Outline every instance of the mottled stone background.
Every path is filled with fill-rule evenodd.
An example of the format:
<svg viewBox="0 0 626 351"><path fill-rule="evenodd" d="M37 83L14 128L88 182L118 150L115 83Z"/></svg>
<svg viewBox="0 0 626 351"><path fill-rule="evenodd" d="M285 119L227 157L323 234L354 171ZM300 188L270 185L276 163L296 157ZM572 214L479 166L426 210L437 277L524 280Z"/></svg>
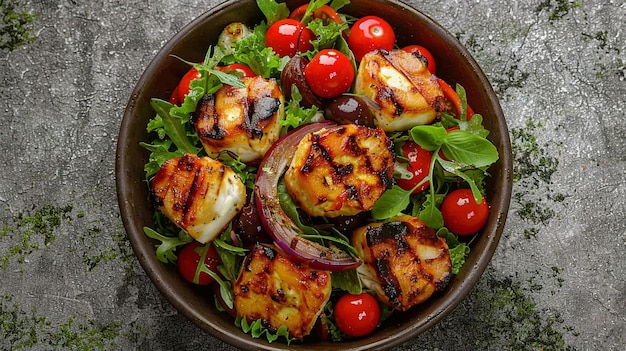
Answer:
<svg viewBox="0 0 626 351"><path fill-rule="evenodd" d="M203 332L175 311L163 298L139 267L126 239L118 211L114 175L116 139L125 104L138 77L155 54L181 27L219 1L75 0L1 1L4 21L0 38L0 307L0 350L184 350L219 350L231 348ZM470 50L493 84L508 120L514 153L516 184L505 231L490 267L471 295L444 322L398 349L431 350L626 350L626 108L626 3L622 0L447 0L411 0L411 4L444 25Z"/></svg>

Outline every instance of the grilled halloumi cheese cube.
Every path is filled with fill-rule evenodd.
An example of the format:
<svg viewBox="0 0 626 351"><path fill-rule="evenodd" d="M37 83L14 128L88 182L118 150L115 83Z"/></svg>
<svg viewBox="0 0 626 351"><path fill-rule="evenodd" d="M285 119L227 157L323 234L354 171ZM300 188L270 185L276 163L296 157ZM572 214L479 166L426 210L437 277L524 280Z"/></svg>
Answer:
<svg viewBox="0 0 626 351"><path fill-rule="evenodd" d="M316 216L336 217L343 215L354 215L360 212L370 210L385 190L391 186L394 168L394 155L391 142L382 129L349 124L323 129L305 136L300 142L290 165L284 177L287 190L296 203L309 215Z"/></svg>
<svg viewBox="0 0 626 351"><path fill-rule="evenodd" d="M192 118L192 122L206 152L213 157L222 151L227 150L237 154L242 162L258 161L279 137L281 126L279 122L284 116L284 97L275 79L268 79L258 76L240 78L247 87L239 88L225 84L214 94L206 94L200 101Z"/></svg>
<svg viewBox="0 0 626 351"><path fill-rule="evenodd" d="M156 207L174 223L199 242L204 243L211 241L220 234L243 207L247 199L245 186L233 170L220 162L207 157L200 157L190 154L168 160L161 167L151 182L151 194Z"/></svg>
<svg viewBox="0 0 626 351"><path fill-rule="evenodd" d="M257 244L245 258L241 272L233 286L234 296L234 306L237 313L241 317L245 316L249 322L261 319L268 329L275 331L282 325L286 326L291 337L300 338L309 334L322 310L330 297L332 288L330 273L326 271L312 269L300 262L292 260L281 254L275 249L267 245Z"/></svg>
<svg viewBox="0 0 626 351"><path fill-rule="evenodd" d="M446 100L435 76L430 73L422 60L415 56L402 50L387 51L383 50L375 50L365 55L360 63L355 81L354 93L364 95L374 101L380 108L370 108L375 120L375 124L387 132L407 130L417 125L431 124L439 113L447 109Z"/></svg>
<svg viewBox="0 0 626 351"><path fill-rule="evenodd" d="M446 286L451 276L451 261L446 241L435 234L434 230L426 226L416 218L405 214L386 221L370 224L357 229L352 233L351 242L364 263L357 268L364 285L375 292L378 298L388 306L401 311L405 311L429 298L433 293L442 289Z"/></svg>

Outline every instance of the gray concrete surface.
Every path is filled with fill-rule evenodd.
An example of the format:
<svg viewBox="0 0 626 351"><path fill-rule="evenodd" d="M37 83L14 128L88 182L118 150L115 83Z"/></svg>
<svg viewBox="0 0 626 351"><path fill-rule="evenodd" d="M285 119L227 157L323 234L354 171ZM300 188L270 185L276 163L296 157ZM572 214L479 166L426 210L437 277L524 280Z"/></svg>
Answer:
<svg viewBox="0 0 626 351"><path fill-rule="evenodd" d="M412 4L445 26L467 46L488 76L498 94L511 130L517 182L505 231L492 263L471 295L444 322L398 349L414 350L626 350L626 108L626 3L622 0L448 0L412 0ZM227 350L232 348L207 335L180 315L164 300L139 267L126 240L115 199L114 164L117 133L128 95L149 60L179 28L219 1L17 0L1 2L37 14L31 27L37 40L12 50L0 50L0 306L0 349L7 350Z"/></svg>

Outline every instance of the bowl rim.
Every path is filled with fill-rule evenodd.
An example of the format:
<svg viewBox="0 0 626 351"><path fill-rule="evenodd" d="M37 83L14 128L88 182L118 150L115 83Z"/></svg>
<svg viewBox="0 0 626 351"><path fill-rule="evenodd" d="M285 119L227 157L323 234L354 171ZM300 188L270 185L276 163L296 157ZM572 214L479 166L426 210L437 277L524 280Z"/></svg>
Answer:
<svg viewBox="0 0 626 351"><path fill-rule="evenodd" d="M281 343L267 344L265 340L255 339L246 334L234 335L223 329L218 323L197 311L192 304L178 297L176 293L160 276L162 268L158 266L160 262L156 259L153 245L145 245L145 235L142 230L133 224L136 213L135 206L125 196L137 186L137 181L131 181L132 175L128 168L129 162L127 150L138 145L129 145L126 141L130 139L130 132L127 126L135 116L134 111L143 88L151 75L167 57L177 43L197 26L217 14L241 6L239 0L229 0L211 8L187 24L168 41L151 61L137 82L129 98L120 127L116 152L115 172L118 201L123 224L132 247L143 270L161 293L175 308L202 329L217 338L234 346L244 349L294 349L294 345L289 346ZM512 161L510 141L505 118L496 95L483 71L465 47L444 28L427 15L412 6L398 0L375 1L397 7L426 22L436 30L438 35L444 36L464 57L472 68L480 83L498 121L498 130L490 129L490 132L499 134L504 152L498 161L501 165L503 175L506 179L502 180L503 187L498 189L501 195L497 199L497 204L493 202L489 205L499 211L494 217L495 224L490 232L481 234L487 236L486 248L475 257L470 267L462 267L466 271L460 280L456 281L454 290L437 297L439 307L432 310L422 323L410 325L398 332L367 343L351 342L349 350L380 349L387 349L405 342L415 337L435 325L455 309L473 289L488 265L497 247L504 225L510 202L512 187ZM346 342L330 344L343 347Z"/></svg>

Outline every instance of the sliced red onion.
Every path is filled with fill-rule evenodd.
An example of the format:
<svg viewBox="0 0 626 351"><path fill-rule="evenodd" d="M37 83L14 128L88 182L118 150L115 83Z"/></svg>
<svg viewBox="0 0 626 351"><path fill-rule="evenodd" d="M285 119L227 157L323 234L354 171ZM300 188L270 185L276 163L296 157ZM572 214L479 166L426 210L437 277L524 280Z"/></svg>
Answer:
<svg viewBox="0 0 626 351"><path fill-rule="evenodd" d="M308 134L333 125L330 121L304 125L285 135L275 142L265 155L259 167L255 183L255 193L257 207L263 226L273 239L276 245L286 254L294 258L308 263L312 268L333 271L341 271L356 268L362 263L339 249L333 249L311 241L301 236L302 232L297 226L285 213L280 204L277 191L278 183L289 164L300 141Z"/></svg>

